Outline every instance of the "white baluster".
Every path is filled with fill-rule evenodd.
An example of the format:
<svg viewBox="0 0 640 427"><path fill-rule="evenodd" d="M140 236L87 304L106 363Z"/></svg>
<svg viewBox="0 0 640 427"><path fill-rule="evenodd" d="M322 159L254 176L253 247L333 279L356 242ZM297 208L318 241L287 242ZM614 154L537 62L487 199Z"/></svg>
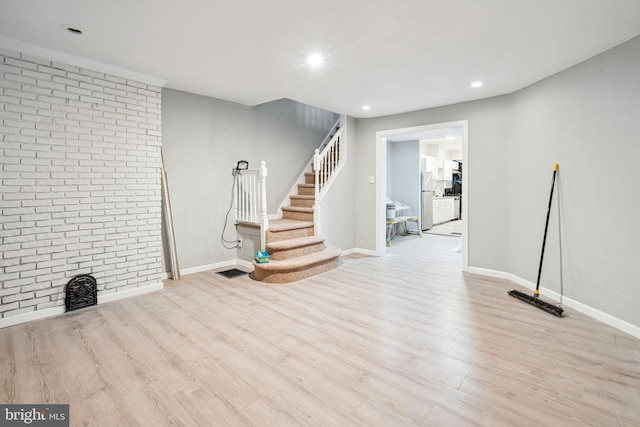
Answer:
<svg viewBox="0 0 640 427"><path fill-rule="evenodd" d="M234 194L232 194L233 199L234 215L236 222L240 220L240 214L238 208L238 181L236 177L234 176L233 180L234 178L236 184Z"/></svg>
<svg viewBox="0 0 640 427"><path fill-rule="evenodd" d="M242 195L241 191L242 183L242 178L241 174L238 174L237 181L237 185L236 189L239 217L244 220L243 216L242 203Z"/></svg>
<svg viewBox="0 0 640 427"><path fill-rule="evenodd" d="M336 156L336 148L335 141L333 145L332 143L331 154L331 170L329 176L331 176L332 175L335 168Z"/></svg>
<svg viewBox="0 0 640 427"><path fill-rule="evenodd" d="M241 196L242 214L244 219L247 220L246 199L246 184L247 178L246 180L246 175L242 174L242 179Z"/></svg>
<svg viewBox="0 0 640 427"><path fill-rule="evenodd" d="M252 203L251 213L254 221L259 222L259 213L260 205L258 205L259 195L259 178L257 174L252 175L252 199L251 203Z"/></svg>
<svg viewBox="0 0 640 427"><path fill-rule="evenodd" d="M252 191L253 196L252 203L252 216L255 222L260 222L260 209L261 205L259 180L259 176L255 174L253 184L254 187Z"/></svg>
<svg viewBox="0 0 640 427"><path fill-rule="evenodd" d="M248 192L249 188L248 184L249 182L248 177L247 175L243 175L243 186L242 193L244 218L249 219L248 210Z"/></svg>
<svg viewBox="0 0 640 427"><path fill-rule="evenodd" d="M323 175L321 179L322 183L321 190L322 192L326 183L326 178L329 170L328 155L328 151L325 155L323 159Z"/></svg>

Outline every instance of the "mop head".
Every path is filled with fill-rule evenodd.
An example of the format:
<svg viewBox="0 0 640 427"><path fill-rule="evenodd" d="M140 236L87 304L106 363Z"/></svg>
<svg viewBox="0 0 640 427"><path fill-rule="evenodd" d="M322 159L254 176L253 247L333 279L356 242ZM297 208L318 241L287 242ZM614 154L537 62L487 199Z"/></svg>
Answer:
<svg viewBox="0 0 640 427"><path fill-rule="evenodd" d="M561 307L553 305L539 299L539 298L525 294L525 293L516 290L512 290L507 293L512 296L539 308L545 311L555 315L562 318L563 310Z"/></svg>

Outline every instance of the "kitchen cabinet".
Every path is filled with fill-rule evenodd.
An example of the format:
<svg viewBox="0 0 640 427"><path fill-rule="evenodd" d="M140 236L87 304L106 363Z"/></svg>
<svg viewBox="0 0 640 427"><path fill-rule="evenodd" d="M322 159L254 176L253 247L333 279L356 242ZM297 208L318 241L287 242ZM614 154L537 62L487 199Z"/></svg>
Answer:
<svg viewBox="0 0 640 427"><path fill-rule="evenodd" d="M426 172L431 172L432 176L432 179L436 180L441 179L442 173L442 168L441 161L439 158L431 156L423 156L424 162L424 168Z"/></svg>
<svg viewBox="0 0 640 427"><path fill-rule="evenodd" d="M422 165L423 171L431 172L433 180L440 180L451 181L453 177L453 172L458 170L458 163L451 160L445 160L441 158L432 156L422 156Z"/></svg>
<svg viewBox="0 0 640 427"><path fill-rule="evenodd" d="M454 219L459 220L460 218L460 207L461 199L458 197L457 196L454 200Z"/></svg>
<svg viewBox="0 0 640 427"><path fill-rule="evenodd" d="M454 168L457 172L458 168L458 167L457 163L452 160L445 160L443 166L443 176L439 179L443 179L446 181L451 181L453 178L453 172Z"/></svg>
<svg viewBox="0 0 640 427"><path fill-rule="evenodd" d="M439 223L442 222L443 214L442 205L443 207L443 199L435 198L434 197L433 204L433 223L434 225Z"/></svg>
<svg viewBox="0 0 640 427"><path fill-rule="evenodd" d="M433 205L433 223L436 224L447 222L455 219L455 202L454 198L450 197L446 197L442 198L434 198Z"/></svg>

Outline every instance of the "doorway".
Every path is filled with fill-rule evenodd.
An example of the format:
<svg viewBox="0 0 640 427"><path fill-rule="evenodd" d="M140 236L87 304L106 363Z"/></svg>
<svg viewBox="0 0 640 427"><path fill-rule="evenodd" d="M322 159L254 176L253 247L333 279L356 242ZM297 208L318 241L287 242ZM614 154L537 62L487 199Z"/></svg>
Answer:
<svg viewBox="0 0 640 427"><path fill-rule="evenodd" d="M462 222L461 250L462 254L462 270L466 271L468 267L468 203L470 191L468 144L468 119L450 122L378 131L376 135L376 251L378 256L386 255L386 211L387 185L387 144L403 140L418 140L425 139L424 136L438 134L454 128L460 131L460 136L462 144L462 160L464 167L464 195L461 200Z"/></svg>

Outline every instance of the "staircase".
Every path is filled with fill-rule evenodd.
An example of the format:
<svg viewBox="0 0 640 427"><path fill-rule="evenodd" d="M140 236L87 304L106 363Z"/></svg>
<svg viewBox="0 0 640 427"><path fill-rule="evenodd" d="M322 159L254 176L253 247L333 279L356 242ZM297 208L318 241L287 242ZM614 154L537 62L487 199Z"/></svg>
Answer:
<svg viewBox="0 0 640 427"><path fill-rule="evenodd" d="M297 185L297 194L290 196L291 205L282 207L283 214L282 219L270 220L266 234L266 250L271 256L269 263L261 264L253 260L254 268L253 278L268 283L286 283L296 281L328 271L338 267L341 263L340 257L341 251L338 247L325 247L324 237L315 234L314 217L315 189L315 172L305 173L305 182Z"/></svg>

